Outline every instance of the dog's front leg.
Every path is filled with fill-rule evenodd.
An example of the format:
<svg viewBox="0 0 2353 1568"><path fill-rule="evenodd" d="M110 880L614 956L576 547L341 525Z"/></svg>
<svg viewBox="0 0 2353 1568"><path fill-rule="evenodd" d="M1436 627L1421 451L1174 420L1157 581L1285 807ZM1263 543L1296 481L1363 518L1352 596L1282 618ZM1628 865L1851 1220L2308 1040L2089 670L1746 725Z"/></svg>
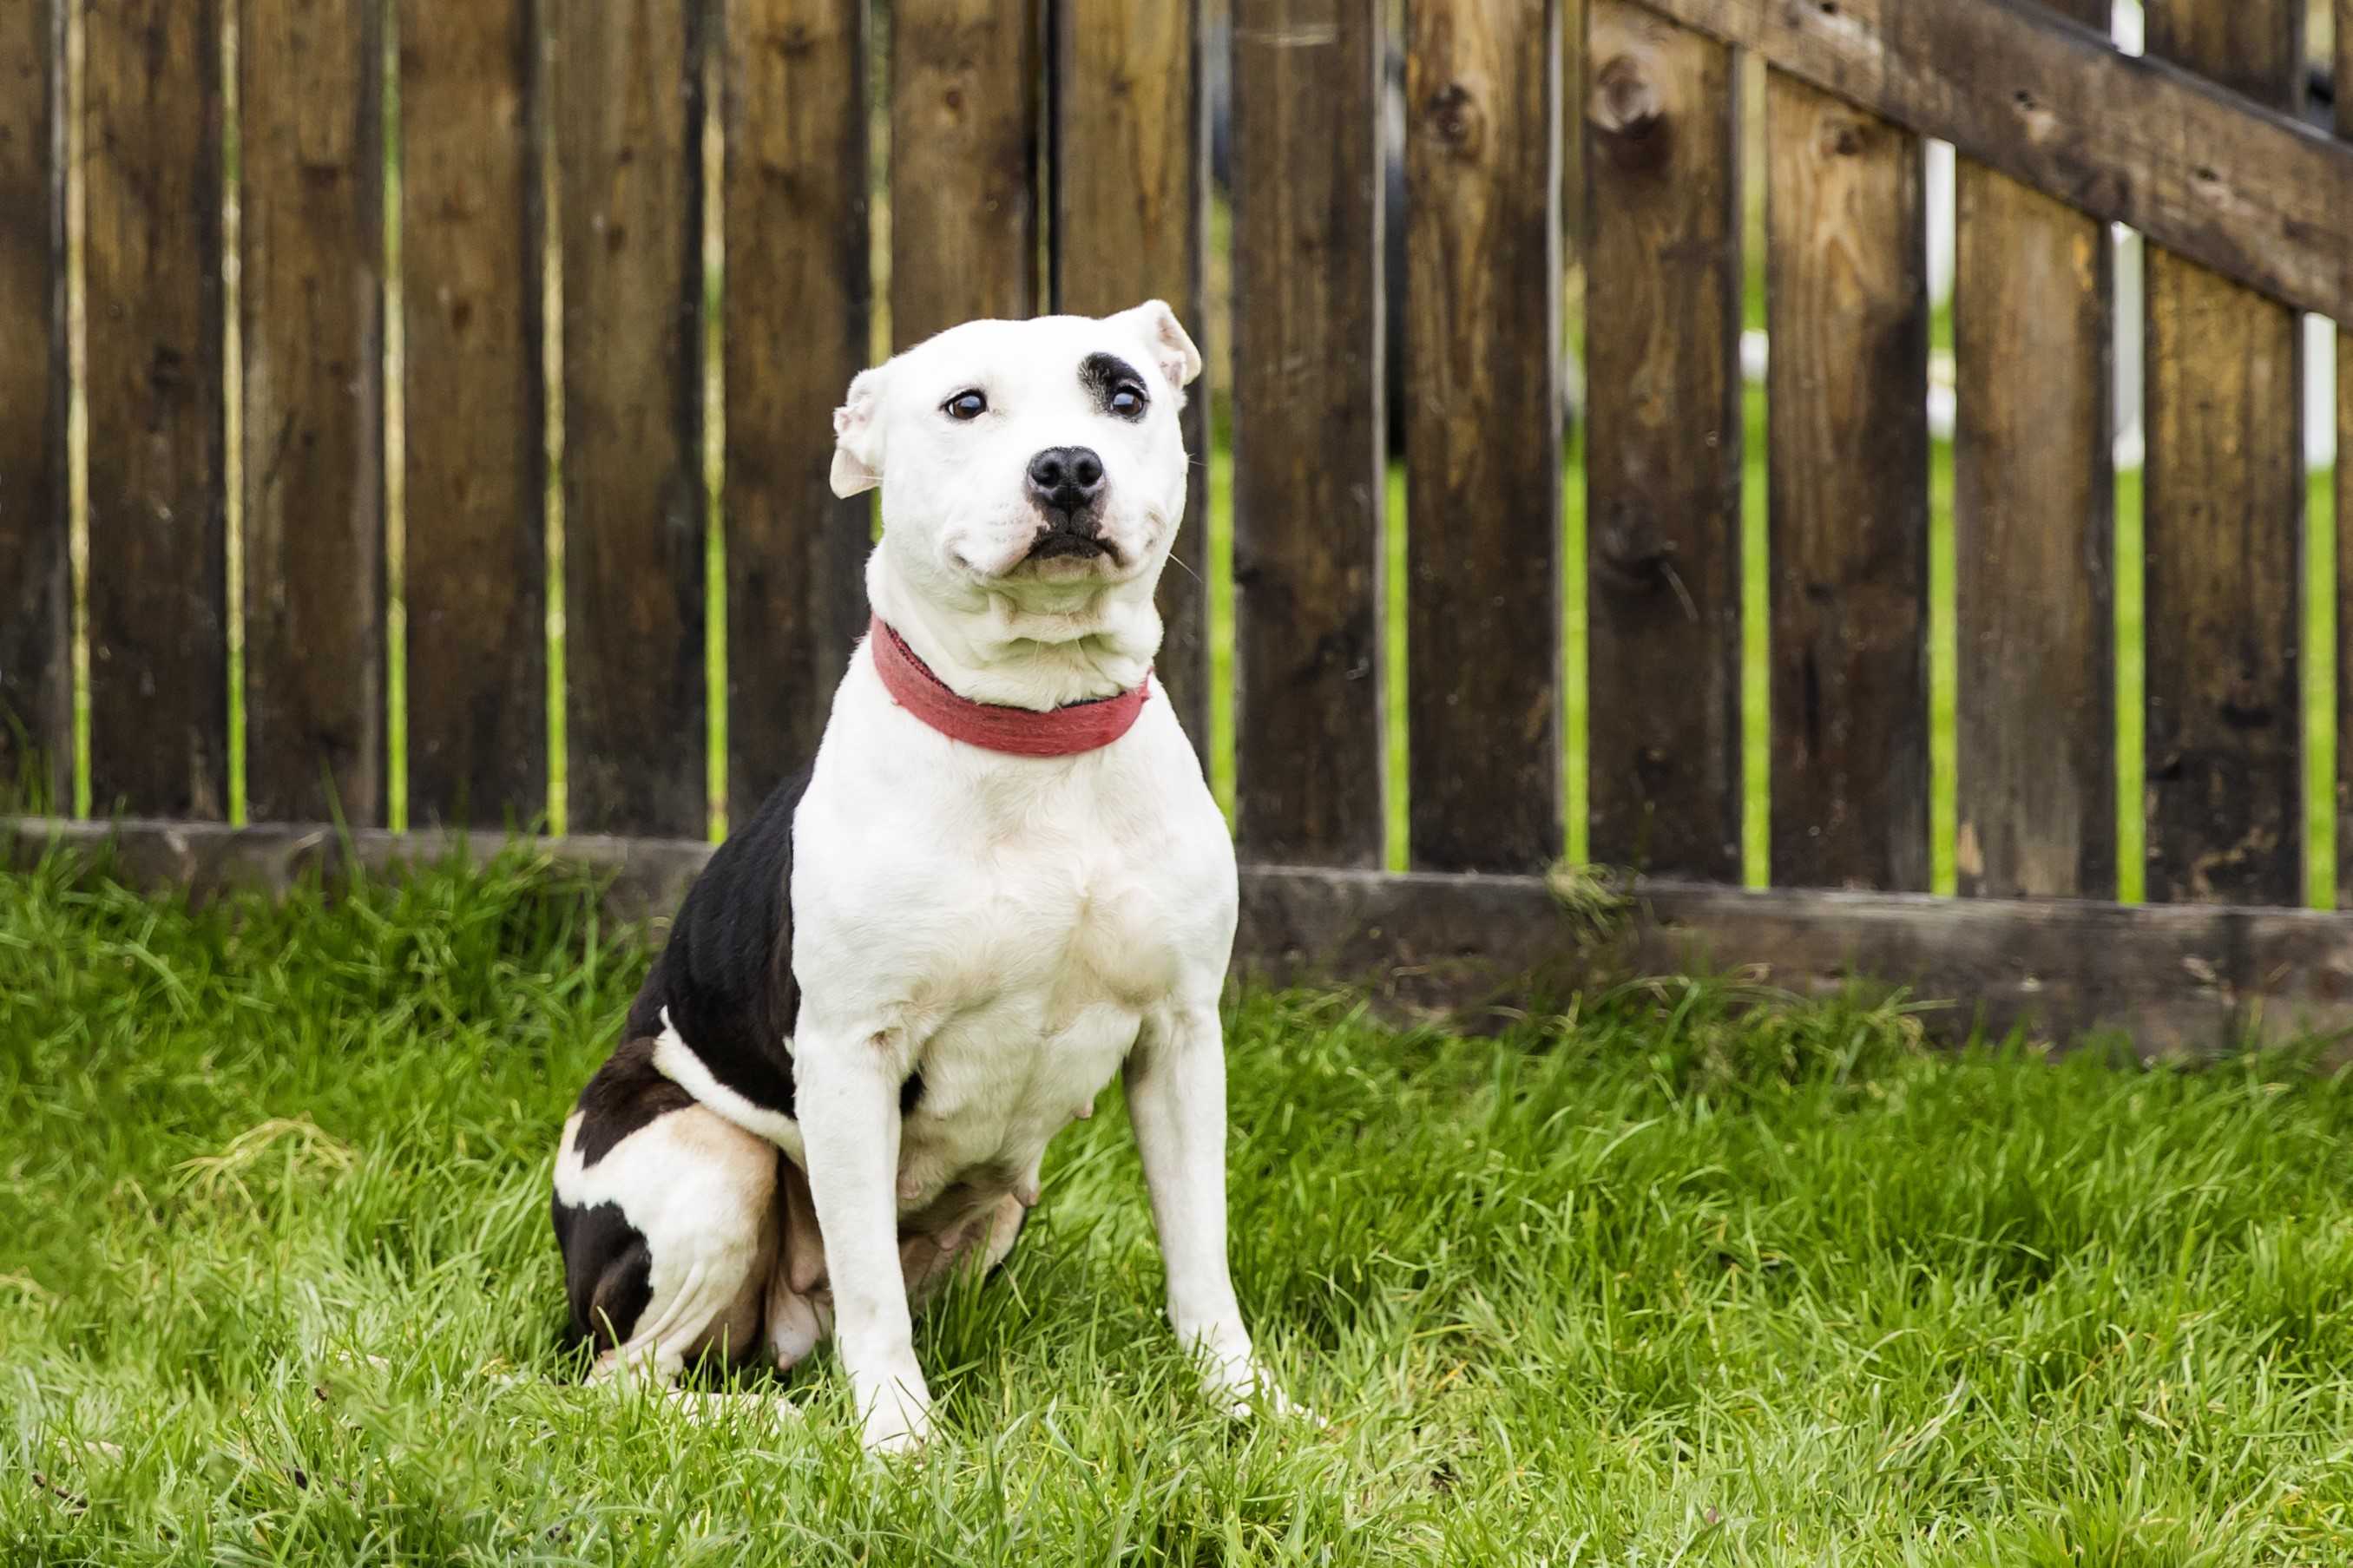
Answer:
<svg viewBox="0 0 2353 1568"><path fill-rule="evenodd" d="M809 1039L796 1041L797 1110L804 1139L806 1170L821 1234L833 1304L835 1338L870 1450L885 1453L910 1452L930 1434L930 1394L912 1349L912 1322L898 1246L896 1185L901 1131L895 1055L881 1038Z"/></svg>
<svg viewBox="0 0 2353 1568"><path fill-rule="evenodd" d="M1168 1317L1180 1340L1200 1361L1209 1395L1241 1412L1254 1392L1284 1413L1293 1408L1258 1364L1232 1287L1227 1245L1225 1068L1221 1022L1214 1000L1168 1011L1147 1025L1124 1068L1124 1083L1166 1268Z"/></svg>

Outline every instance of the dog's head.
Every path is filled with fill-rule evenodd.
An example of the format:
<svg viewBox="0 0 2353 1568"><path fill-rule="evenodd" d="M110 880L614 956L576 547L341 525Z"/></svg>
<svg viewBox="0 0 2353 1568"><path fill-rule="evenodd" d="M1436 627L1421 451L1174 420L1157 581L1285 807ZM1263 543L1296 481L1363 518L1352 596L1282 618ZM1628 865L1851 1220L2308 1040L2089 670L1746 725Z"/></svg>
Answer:
<svg viewBox="0 0 2353 1568"><path fill-rule="evenodd" d="M1154 300L1105 319L1058 316L1024 321L976 321L946 331L856 376L836 416L832 489L845 498L881 485L885 547L917 574L944 586L1018 594L1024 586L1109 584L1156 578L1184 512L1187 465L1176 416L1202 361L1168 305Z"/></svg>

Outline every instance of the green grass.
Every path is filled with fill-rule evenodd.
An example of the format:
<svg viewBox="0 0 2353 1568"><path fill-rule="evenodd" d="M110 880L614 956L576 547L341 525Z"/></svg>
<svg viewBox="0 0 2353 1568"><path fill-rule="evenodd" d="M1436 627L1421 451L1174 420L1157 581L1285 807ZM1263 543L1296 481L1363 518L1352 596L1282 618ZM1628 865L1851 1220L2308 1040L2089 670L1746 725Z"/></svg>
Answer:
<svg viewBox="0 0 2353 1568"><path fill-rule="evenodd" d="M42 872L0 879L0 1115L9 1130L0 1230L0 1560L11 1563L1152 1563L2225 1565L2344 1563L2353 1550L2353 1082L2268 1057L2201 1071L2046 1061L2016 1048L1928 1055L1903 1011L1852 1003L1796 1006L1680 981L1626 990L1489 1043L1381 1030L1336 1000L1251 995L1231 1016L1234 1255L1242 1300L1271 1362L1330 1426L1231 1426L1204 1407L1156 1313L1161 1278L1124 1119L1114 1105L1056 1146L1044 1204L1005 1276L950 1300L918 1330L945 1429L921 1468L884 1470L857 1458L837 1372L823 1355L789 1383L805 1421L709 1426L575 1385L557 1342L560 1284L543 1208L557 1119L609 1039L642 961L596 927L585 893L514 858L347 897L185 909Z"/></svg>

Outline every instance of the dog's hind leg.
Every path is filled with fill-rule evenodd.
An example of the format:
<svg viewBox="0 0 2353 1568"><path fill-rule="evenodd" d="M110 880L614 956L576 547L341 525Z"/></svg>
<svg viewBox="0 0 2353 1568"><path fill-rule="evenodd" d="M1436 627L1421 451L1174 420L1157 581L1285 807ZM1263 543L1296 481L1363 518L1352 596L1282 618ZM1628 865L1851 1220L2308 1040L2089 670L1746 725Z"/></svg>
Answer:
<svg viewBox="0 0 2353 1568"><path fill-rule="evenodd" d="M811 1352L831 1332L831 1293L824 1288L825 1266L822 1239L805 1173L788 1160L782 1163L776 1195L778 1245L770 1275L765 1311L768 1350L779 1372L788 1370Z"/></svg>
<svg viewBox="0 0 2353 1568"><path fill-rule="evenodd" d="M649 1084L637 1096L585 1095L582 1110L567 1122L557 1165L554 1215L564 1258L574 1331L597 1347L591 1382L649 1380L665 1386L692 1360L709 1352L734 1361L755 1350L760 1342L763 1302L776 1247L775 1204L778 1154L774 1146L691 1101L673 1106Z"/></svg>

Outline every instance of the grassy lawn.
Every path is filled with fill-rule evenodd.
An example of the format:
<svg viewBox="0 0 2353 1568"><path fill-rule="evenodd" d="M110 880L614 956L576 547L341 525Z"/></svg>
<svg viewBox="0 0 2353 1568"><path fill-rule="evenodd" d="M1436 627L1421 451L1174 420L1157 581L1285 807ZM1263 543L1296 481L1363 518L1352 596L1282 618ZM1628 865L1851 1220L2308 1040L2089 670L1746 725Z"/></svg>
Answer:
<svg viewBox="0 0 2353 1568"><path fill-rule="evenodd" d="M1156 1313L1161 1278L1124 1119L1114 1107L1057 1145L1040 1214L1003 1278L951 1300L919 1330L947 1433L919 1470L886 1472L858 1458L829 1357L791 1380L806 1419L775 1421L760 1399L716 1426L577 1387L557 1342L560 1288L543 1207L556 1121L603 1049L643 961L595 926L585 894L508 861L344 900L188 910L41 874L0 879L0 1110L9 1131L0 1238L0 1562L1329 1563L2205 1564L2344 1563L2353 1543L2353 1083L2272 1058L2198 1072L2045 1061L2017 1050L1926 1055L1899 1010L1774 1005L1743 1016L1732 988L1671 983L1594 1001L1499 1044L1381 1030L1329 998L1250 996L1232 1014L1234 1243L1240 1291L1271 1359L1329 1427L1231 1426L1200 1405Z"/></svg>

